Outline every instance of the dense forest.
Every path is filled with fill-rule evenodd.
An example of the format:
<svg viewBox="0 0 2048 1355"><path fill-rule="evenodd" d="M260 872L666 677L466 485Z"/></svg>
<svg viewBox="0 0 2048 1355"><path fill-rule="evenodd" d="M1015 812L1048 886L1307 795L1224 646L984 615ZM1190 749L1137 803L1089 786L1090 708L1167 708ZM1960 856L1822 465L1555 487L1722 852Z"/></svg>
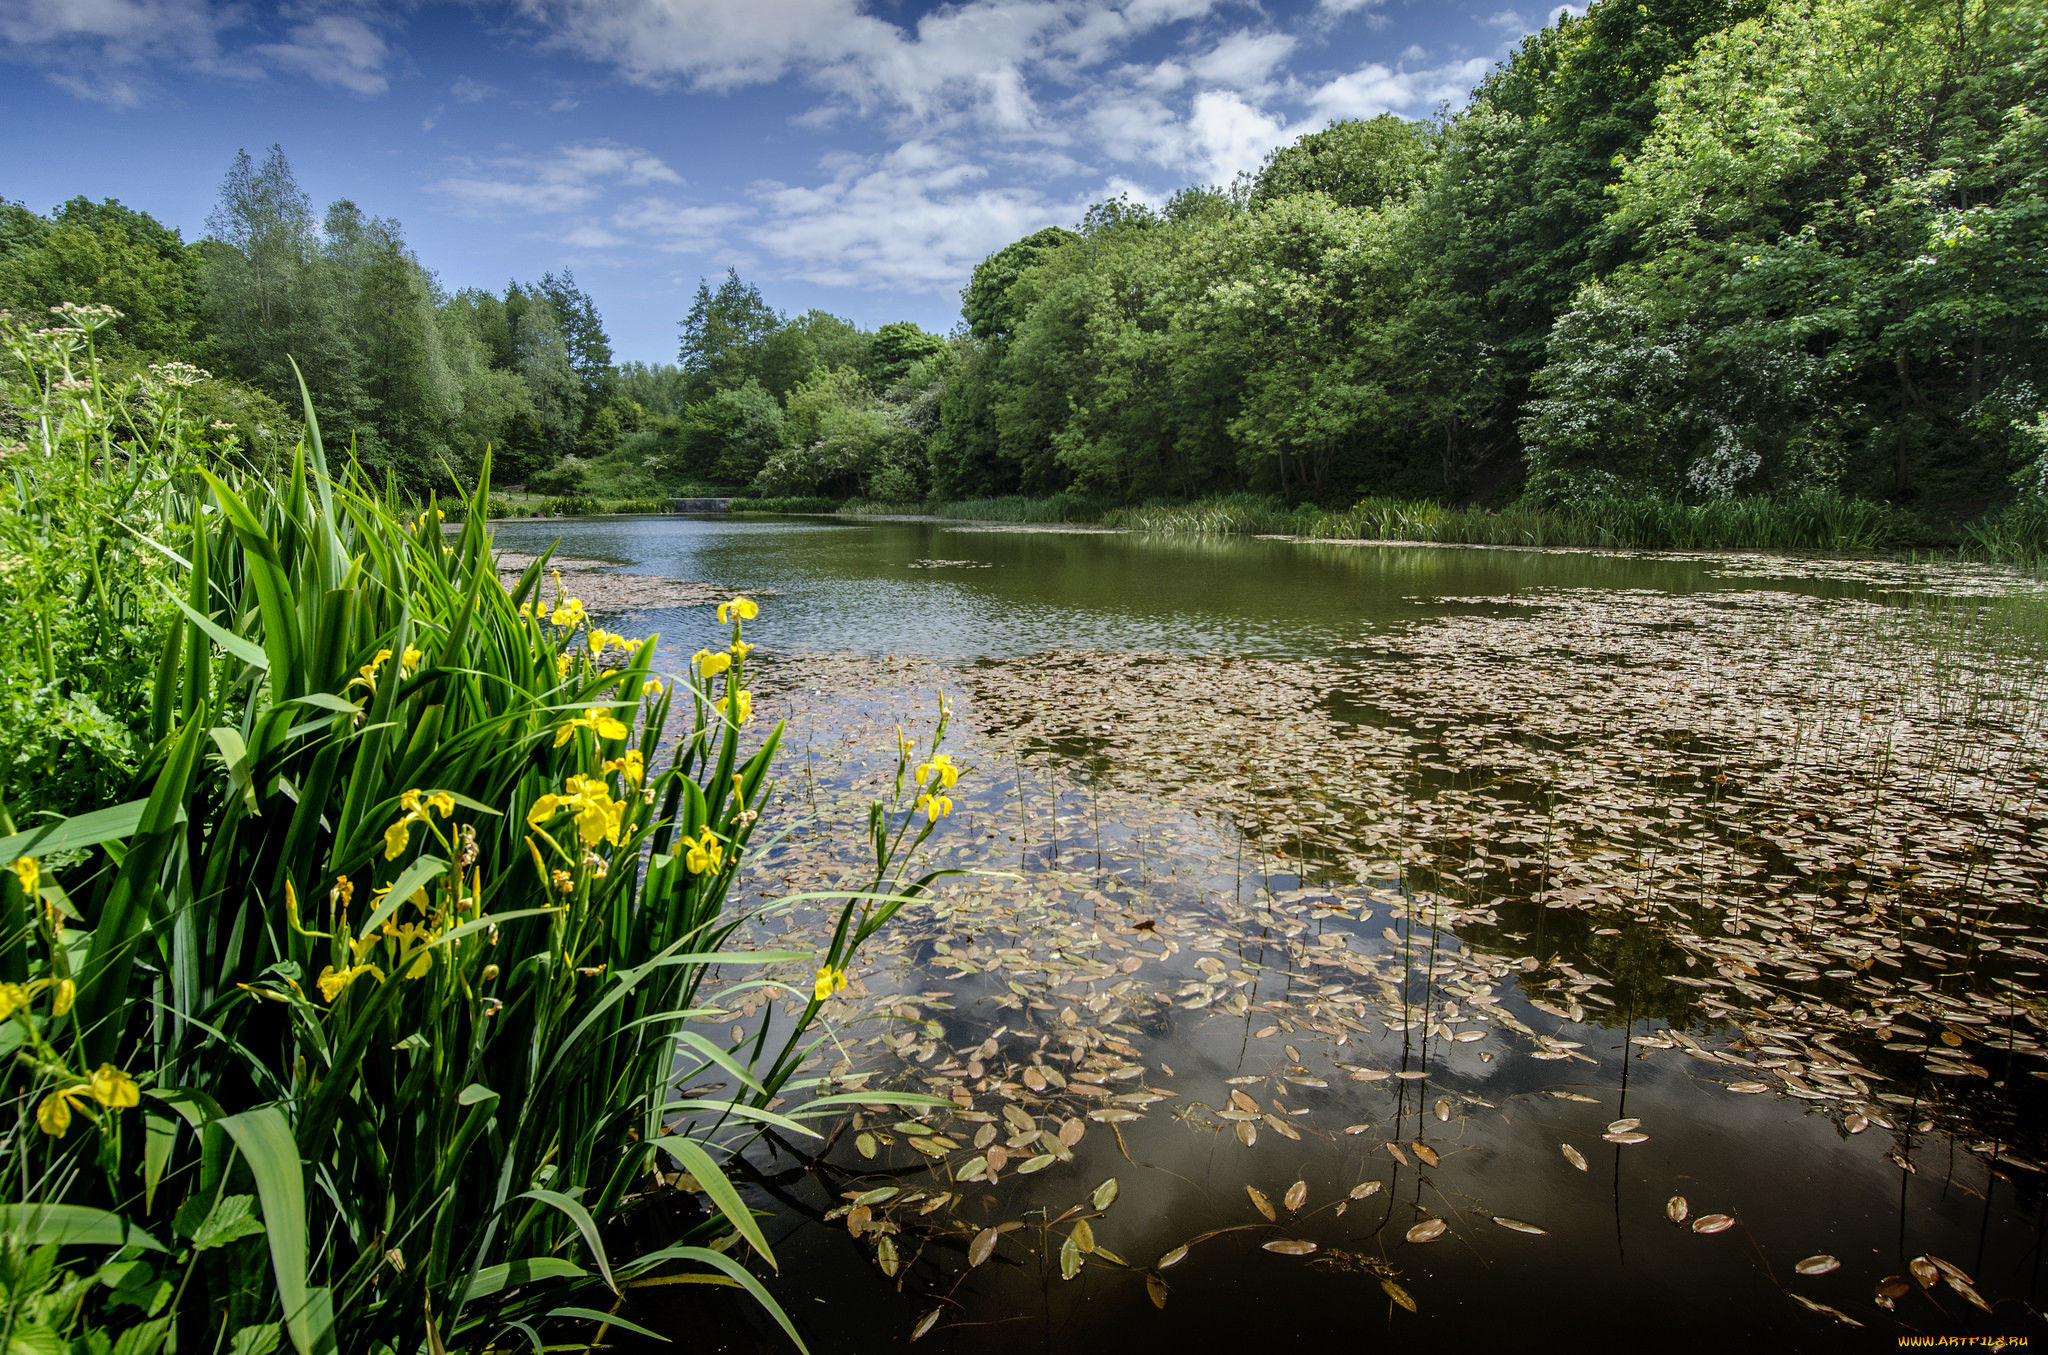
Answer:
<svg viewBox="0 0 2048 1355"><path fill-rule="evenodd" d="M444 290L390 222L343 200L317 218L280 152L235 162L200 242L112 201L0 212L0 305L26 311L68 300L119 307L118 341L134 361L187 360L218 375L204 388L217 435L263 456L291 436L292 358L362 464L419 492L471 477L490 446L503 481L554 493L656 494L696 484L896 502L1062 492L1114 503L1248 491L1331 505L1369 494L1571 506L1624 491L1685 500L1827 489L1954 520L2047 489L2048 124L2036 110L2048 83L2048 5L2038 0L1603 0L1528 37L1456 113L1335 123L1280 149L1233 185L1187 187L1158 208L1123 198L1001 248L973 271L956 331L942 339L905 322L870 332L821 310L783 316L735 272L697 290L673 364L615 363L598 311L567 271L493 292Z"/></svg>

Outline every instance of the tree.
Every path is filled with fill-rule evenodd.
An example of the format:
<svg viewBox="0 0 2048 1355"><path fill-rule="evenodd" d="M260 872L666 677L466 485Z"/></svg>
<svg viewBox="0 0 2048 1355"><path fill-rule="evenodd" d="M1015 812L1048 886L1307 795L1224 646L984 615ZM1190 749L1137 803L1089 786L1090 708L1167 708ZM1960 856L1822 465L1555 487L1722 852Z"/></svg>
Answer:
<svg viewBox="0 0 2048 1355"><path fill-rule="evenodd" d="M1438 128L1434 123L1407 120L1389 113L1367 120L1333 121L1325 130L1309 134L1269 154L1254 183L1248 202L1253 209L1267 206L1280 199L1319 191L1344 207L1380 209L1405 199L1428 184L1434 166Z"/></svg>
<svg viewBox="0 0 2048 1355"><path fill-rule="evenodd" d="M203 363L212 361L200 320L199 259L176 231L114 200L95 203L80 196L61 206L49 222L12 203L0 209L0 306L37 315L65 302L111 305L123 314L107 333L116 348Z"/></svg>
<svg viewBox="0 0 2048 1355"><path fill-rule="evenodd" d="M869 385L878 391L885 390L902 378L918 363L943 351L946 343L940 336L927 333L911 321L885 324L875 332L862 372Z"/></svg>
<svg viewBox="0 0 2048 1355"><path fill-rule="evenodd" d="M697 385L699 399L715 390L736 388L758 374L759 349L782 322L754 285L743 282L735 269L730 269L715 294L702 280L682 328L679 363Z"/></svg>
<svg viewBox="0 0 2048 1355"><path fill-rule="evenodd" d="M322 255L310 201L298 186L280 147L274 144L260 168L241 151L226 177L202 247L203 311L214 341L230 371L291 405L298 397L294 360L335 432L344 437L358 425L359 385L356 354L348 330L345 302Z"/></svg>

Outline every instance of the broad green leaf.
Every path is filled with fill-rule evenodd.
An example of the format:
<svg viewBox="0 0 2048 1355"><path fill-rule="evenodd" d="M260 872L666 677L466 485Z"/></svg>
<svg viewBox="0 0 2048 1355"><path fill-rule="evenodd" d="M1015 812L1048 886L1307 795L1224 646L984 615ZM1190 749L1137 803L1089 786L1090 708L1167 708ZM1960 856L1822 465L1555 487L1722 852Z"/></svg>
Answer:
<svg viewBox="0 0 2048 1355"><path fill-rule="evenodd" d="M524 1193L518 1198L535 1200L557 1209L570 1219L578 1230L597 1263L606 1285L616 1293L618 1289L596 1223L581 1203L562 1193L542 1188L537 1188Z"/></svg>
<svg viewBox="0 0 2048 1355"><path fill-rule="evenodd" d="M286 1330L300 1355L324 1355L332 1346L331 1314L324 1289L315 1294L307 1284L308 1235L304 1195L304 1171L296 1142L282 1113L272 1105L216 1121L234 1141L257 1184Z"/></svg>
<svg viewBox="0 0 2048 1355"><path fill-rule="evenodd" d="M167 1250L161 1243L117 1214L95 1208L56 1204L0 1204L0 1231L20 1235L28 1246L61 1245L133 1246L152 1251Z"/></svg>

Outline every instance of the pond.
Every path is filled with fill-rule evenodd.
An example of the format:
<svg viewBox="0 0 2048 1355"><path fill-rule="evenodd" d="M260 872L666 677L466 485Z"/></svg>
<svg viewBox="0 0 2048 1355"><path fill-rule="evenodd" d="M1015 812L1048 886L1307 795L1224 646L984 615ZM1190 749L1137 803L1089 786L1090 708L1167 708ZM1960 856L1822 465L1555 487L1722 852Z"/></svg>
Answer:
<svg viewBox="0 0 2048 1355"><path fill-rule="evenodd" d="M745 1155L751 1203L766 1212L782 1275L769 1281L816 1350L1037 1351L1150 1341L1261 1343L1514 1334L1552 1344L1626 1336L1683 1348L1858 1349L1911 1334L2038 1335L2048 1129L2044 660L2048 639L2036 586L2011 574L1946 564L1187 539L909 521L625 519L499 523L498 546L609 562L645 579L611 626L661 633L668 667L722 635L678 579L755 592L759 710L788 721L777 822L796 825L754 860L753 898L862 885L865 804L891 792L899 734L928 738L942 690L954 701L947 746L965 772L924 859L957 870L866 948L812 1070L849 1088L934 1092L951 1110L861 1112L823 1142L765 1139ZM765 1320L676 1288L636 1295L623 1314L703 1349L786 1350ZM755 935L785 949L823 948L815 910L770 904ZM722 1014L735 1042L774 1014L755 992Z"/></svg>

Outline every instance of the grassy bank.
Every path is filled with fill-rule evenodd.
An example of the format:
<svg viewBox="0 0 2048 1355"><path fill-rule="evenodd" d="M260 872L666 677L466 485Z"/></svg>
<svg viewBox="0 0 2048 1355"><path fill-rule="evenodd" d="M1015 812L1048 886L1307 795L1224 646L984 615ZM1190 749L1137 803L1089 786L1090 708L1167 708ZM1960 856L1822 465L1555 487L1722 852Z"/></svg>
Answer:
<svg viewBox="0 0 2048 1355"><path fill-rule="evenodd" d="M921 515L948 519L1027 523L1080 523L1176 535L1288 535L1327 540L1380 540L1469 545L1651 549L1760 549L1852 552L1949 546L1972 558L2036 565L2048 554L2048 500L2027 497L1943 539L1914 514L1893 505L1816 491L1783 498L1748 496L1691 504L1646 495L1609 497L1570 508L1448 506L1434 501L1371 496L1342 509L1288 505L1275 497L1243 494L1176 503L1113 506L1079 496L1017 496L917 503L814 499L749 501L747 511L825 513L850 516Z"/></svg>

